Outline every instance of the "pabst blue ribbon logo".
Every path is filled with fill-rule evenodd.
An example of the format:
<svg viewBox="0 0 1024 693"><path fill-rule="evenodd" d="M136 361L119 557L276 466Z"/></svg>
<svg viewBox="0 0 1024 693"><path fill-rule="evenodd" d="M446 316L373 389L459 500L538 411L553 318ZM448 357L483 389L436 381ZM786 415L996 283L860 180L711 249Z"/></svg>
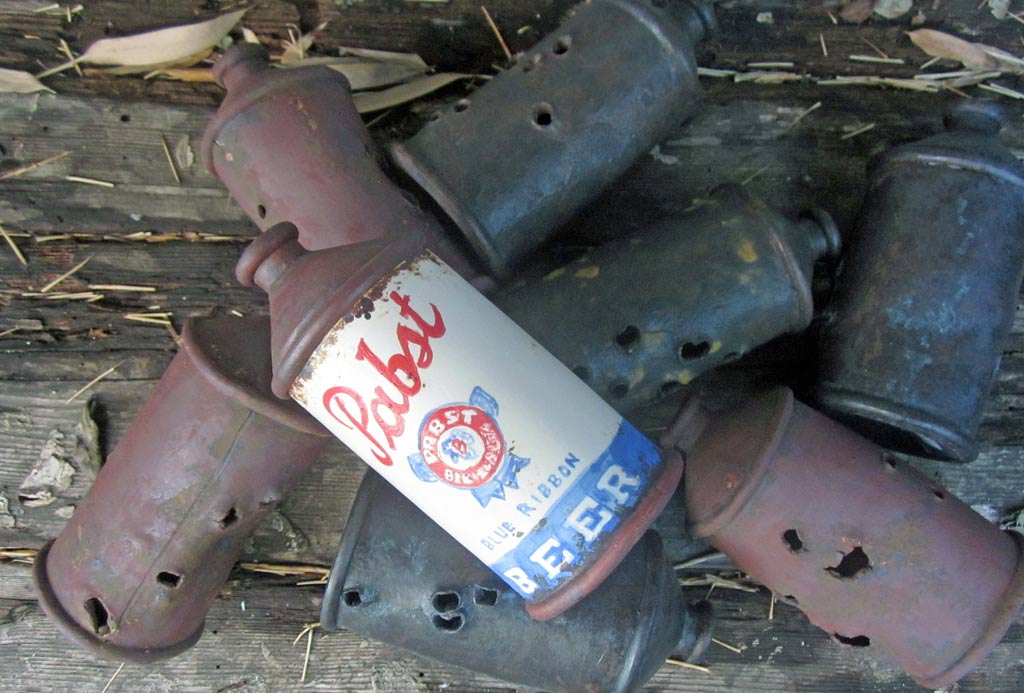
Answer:
<svg viewBox="0 0 1024 693"><path fill-rule="evenodd" d="M504 487L518 488L517 473L529 464L530 460L517 456L509 451L497 421L499 403L478 385L473 390L467 403L452 403L434 409L424 418L419 431L419 453L408 456L409 464L417 477L426 482L441 481L452 487L469 490L483 507L493 498L505 499Z"/></svg>

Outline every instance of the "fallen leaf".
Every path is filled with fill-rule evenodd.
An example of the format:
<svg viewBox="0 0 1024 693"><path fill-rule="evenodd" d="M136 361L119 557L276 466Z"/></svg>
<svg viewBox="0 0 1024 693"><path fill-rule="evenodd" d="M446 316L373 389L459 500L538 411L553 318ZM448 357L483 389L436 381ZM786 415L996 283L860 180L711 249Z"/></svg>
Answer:
<svg viewBox="0 0 1024 693"><path fill-rule="evenodd" d="M191 82L214 83L215 79L213 77L211 68L196 68L163 68L155 70L145 75L146 79L158 77L180 81Z"/></svg>
<svg viewBox="0 0 1024 693"><path fill-rule="evenodd" d="M1008 8L1011 0L988 0L987 4L991 12L994 17L1001 20L1005 18L1008 12Z"/></svg>
<svg viewBox="0 0 1024 693"><path fill-rule="evenodd" d="M1020 74L1024 74L1024 60L999 49L983 44L969 42L947 33L928 29L920 29L907 33L913 43L930 56L958 61L968 68L978 70L996 70Z"/></svg>
<svg viewBox="0 0 1024 693"><path fill-rule="evenodd" d="M244 42L248 43L259 44L259 40L256 34L250 29L242 26L241 31L243 35Z"/></svg>
<svg viewBox="0 0 1024 693"><path fill-rule="evenodd" d="M69 68L79 62L100 65L127 67L135 67L135 72L147 72L162 66L179 65L184 61L216 46L238 22L247 10L238 10L203 22L177 26L121 37L102 39L93 43L84 53L74 60L46 71L39 76L46 76Z"/></svg>
<svg viewBox="0 0 1024 693"><path fill-rule="evenodd" d="M53 90L39 82L36 77L26 72L4 68L0 68L0 93L13 93L24 94L42 91L47 91L54 94Z"/></svg>
<svg viewBox="0 0 1024 693"><path fill-rule="evenodd" d="M405 63L420 70L421 72L425 72L429 69L427 65L418 54L373 49L369 49L349 47L341 47L339 50L339 55L344 56L349 56L383 62L400 62Z"/></svg>
<svg viewBox="0 0 1024 693"><path fill-rule="evenodd" d="M134 74L142 72L146 73L168 69L183 69L188 68L203 60L213 52L213 48L208 48L199 52L181 59L149 65L128 65L103 68L103 72L108 74L121 75ZM212 72L212 68L206 69Z"/></svg>
<svg viewBox="0 0 1024 693"><path fill-rule="evenodd" d="M895 19L905 14L912 9L913 4L913 0L877 0L873 9L874 14L876 14L887 19Z"/></svg>
<svg viewBox="0 0 1024 693"><path fill-rule="evenodd" d="M862 23L873 15L875 4L875 0L848 0L841 8L839 14L844 21L857 24Z"/></svg>
<svg viewBox="0 0 1024 693"><path fill-rule="evenodd" d="M286 64L302 60L306 58L306 53L312 45L315 39L315 34L326 27L327 22L323 22L306 34L297 33L297 31L293 32L291 28L288 29L289 39L284 41L285 50L281 57L281 63Z"/></svg>
<svg viewBox="0 0 1024 693"><path fill-rule="evenodd" d="M476 75L459 73L440 73L422 77L403 84L378 91L367 91L353 95L354 100L358 113L368 113L387 109L419 98L461 79L470 79Z"/></svg>
<svg viewBox="0 0 1024 693"><path fill-rule="evenodd" d="M287 68L323 65L341 73L346 77L353 91L379 88L405 82L426 72L428 68L424 63L422 67L403 61L384 62L353 57L320 57L291 62L280 66Z"/></svg>

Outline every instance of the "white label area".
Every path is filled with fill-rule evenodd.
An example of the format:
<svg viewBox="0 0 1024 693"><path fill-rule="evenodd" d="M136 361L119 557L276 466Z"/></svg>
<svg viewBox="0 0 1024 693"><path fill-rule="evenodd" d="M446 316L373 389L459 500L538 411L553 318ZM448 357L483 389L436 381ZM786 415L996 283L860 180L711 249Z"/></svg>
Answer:
<svg viewBox="0 0 1024 693"><path fill-rule="evenodd" d="M333 326L292 386L291 396L414 503L527 599L554 589L596 556L602 540L619 526L641 498L661 459L657 448L528 335L446 265L428 252L396 268L359 302L360 311Z"/></svg>

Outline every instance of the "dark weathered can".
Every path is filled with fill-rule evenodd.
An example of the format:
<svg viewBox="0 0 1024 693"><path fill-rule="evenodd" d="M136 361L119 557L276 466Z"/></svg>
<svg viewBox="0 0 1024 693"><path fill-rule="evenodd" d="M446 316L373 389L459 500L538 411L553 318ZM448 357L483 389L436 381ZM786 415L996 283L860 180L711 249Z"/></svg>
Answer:
<svg viewBox="0 0 1024 693"><path fill-rule="evenodd" d="M270 295L275 394L295 399L356 453L517 591L533 617L544 620L564 612L604 580L643 534L666 504L682 473L682 457L675 448L662 450L643 435L411 235L387 243L372 242L307 253L298 243L295 227L284 223L262 234L243 254L236 271L241 283L261 285Z"/></svg>
<svg viewBox="0 0 1024 693"><path fill-rule="evenodd" d="M665 557L659 535L649 530L604 583L563 615L543 623L530 618L519 595L371 469L364 479L345 528L324 599L319 622L325 631L346 629L433 659L503 679L513 684L555 692L600 691L631 693L640 689L669 656L688 661L698 660L711 640L711 613L706 601L692 607L685 602L677 579Z"/></svg>
<svg viewBox="0 0 1024 693"><path fill-rule="evenodd" d="M692 533L707 539L742 568L799 609L841 644L862 648L897 663L921 685L933 689L948 687L978 666L1011 626L1024 599L1024 566L1021 535L1001 531L954 496L882 448L795 400L790 390L779 388L753 398L737 410L715 416L687 458L685 488Z"/></svg>
<svg viewBox="0 0 1024 693"><path fill-rule="evenodd" d="M701 101L694 48L714 21L710 3L675 0L653 3L642 0L593 0L579 4L561 26L520 57L516 65L499 74L409 140L392 146L391 155L396 164L448 214L486 263L493 276L507 276L510 267L549 236L690 115Z"/></svg>
<svg viewBox="0 0 1024 693"><path fill-rule="evenodd" d="M839 234L829 215L819 210L796 222L786 218L735 185L721 188L694 210L646 229L632 237L610 242L537 280L517 282L495 294L494 303L617 409L625 412L647 404L693 380L698 375L784 333L803 330L813 316L811 280L816 259L839 252Z"/></svg>
<svg viewBox="0 0 1024 693"><path fill-rule="evenodd" d="M182 347L103 467L64 530L39 553L33 570L41 606L65 635L87 650L117 661L147 662L173 656L193 645L202 633L205 616L255 527L273 510L330 439L326 431L294 403L281 401L270 392L269 321L257 318L197 319L185 325Z"/></svg>
<svg viewBox="0 0 1024 693"><path fill-rule="evenodd" d="M974 101L957 104L947 115L948 131L886 152L874 162L868 174L869 188L837 280L837 291L822 338L816 400L825 410L886 447L937 459L968 462L977 456L976 433L1013 318L1024 269L1024 167L997 137L1002 121L993 105Z"/></svg>

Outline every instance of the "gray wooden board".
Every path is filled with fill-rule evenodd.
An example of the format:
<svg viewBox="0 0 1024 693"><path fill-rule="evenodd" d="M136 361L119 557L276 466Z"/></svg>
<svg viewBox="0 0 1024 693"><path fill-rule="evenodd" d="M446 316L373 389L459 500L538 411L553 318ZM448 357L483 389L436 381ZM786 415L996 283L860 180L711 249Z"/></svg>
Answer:
<svg viewBox="0 0 1024 693"><path fill-rule="evenodd" d="M84 400L92 398L103 452L115 445L174 353L175 343L165 328L127 321L124 313L168 309L178 329L185 318L236 310L250 315L266 310L259 293L236 286L232 268L242 243L256 231L200 162L199 141L220 94L214 85L68 74L51 80L60 95L0 96L0 171L71 149L72 156L18 178L0 181L0 221L30 259L26 270L0 245L0 332L16 326L22 329L0 339L0 491L9 503L15 526L0 520L0 546L38 547L65 524L59 509L73 505L88 490L92 472L79 468L58 502L37 509L22 506L17 489L56 430L72 445ZM635 167L564 232L561 243L572 246L642 231L644 224L686 208L724 181L740 182L788 213L819 203L848 231L860 201L867 159L887 146L938 130L944 95L800 83L768 86L710 79L704 108ZM128 665L109 690L251 691L276 690L503 691L511 687L342 633L315 640L306 684L299 683L305 644L290 645L305 623L316 619L320 589L239 572L215 605L200 645L176 660L150 669ZM660 691L914 691L908 677L856 650L835 644L791 608L778 604L773 621L767 619L769 595L715 590L720 639L745 649L739 655L716 645L707 653L711 674L664 667L649 688ZM702 65L738 69L755 60L790 60L808 74L912 74L925 59L903 36L913 12L895 22L871 21L860 27L830 23L825 6L779 2L732 2L723 7L719 35L700 49ZM501 58L474 0L441 4L388 1L291 3L269 0L249 12L245 24L278 44L289 21L307 28L331 18L317 45L324 52L345 44L420 51L431 63L454 69L483 69ZM994 514L1024 506L1024 435L1018 420L1024 404L1024 310L1019 312L982 428L983 450L978 462L963 466L914 461L969 503ZM62 641L34 603L25 566L0 563L0 688L6 690L101 689L116 667L93 659ZM95 38L190 21L215 14L218 3L95 2L70 24L35 10L47 2L0 0L0 66L24 69L57 62L55 40L62 35L79 51ZM247 560L329 563L364 467L339 445L332 448L246 547ZM788 337L703 380L713 401L724 405L766 381L807 384L811 340ZM1016 52L1018 27L1011 19L1000 23L974 1L921 5L931 27L946 29ZM554 24L570 3L502 0L487 4L515 50L522 49ZM1009 635L978 672L959 684L962 691L1024 690L1024 634L1019 617ZM97 304L22 298L90 255L90 262L59 288L75 292L97 282L156 286L153 294L110 292ZM421 103L396 111L374 131L380 139L410 134L431 114L466 91L458 84ZM677 498L659 521L671 557L681 558L701 549L684 535L685 513ZM905 67L850 63L848 54L873 52L863 37L908 63ZM1009 102L1011 117L1004 141L1024 153L1022 110ZM654 435L670 416L671 402L636 416L640 426ZM63 403L75 390L115 363L119 367L78 402ZM177 150L183 185L175 185L163 156L160 137ZM125 238L139 232L181 235L181 239L154 244ZM65 174L114 182L114 189L70 183ZM90 237L40 243L39 236L75 232ZM196 233L231 236L227 242L202 242ZM844 141L842 135L872 122L874 129ZM823 105L791 128L792 120L820 100ZM757 23L756 14L771 10L773 24ZM825 37L830 56L821 54L819 34Z"/></svg>

